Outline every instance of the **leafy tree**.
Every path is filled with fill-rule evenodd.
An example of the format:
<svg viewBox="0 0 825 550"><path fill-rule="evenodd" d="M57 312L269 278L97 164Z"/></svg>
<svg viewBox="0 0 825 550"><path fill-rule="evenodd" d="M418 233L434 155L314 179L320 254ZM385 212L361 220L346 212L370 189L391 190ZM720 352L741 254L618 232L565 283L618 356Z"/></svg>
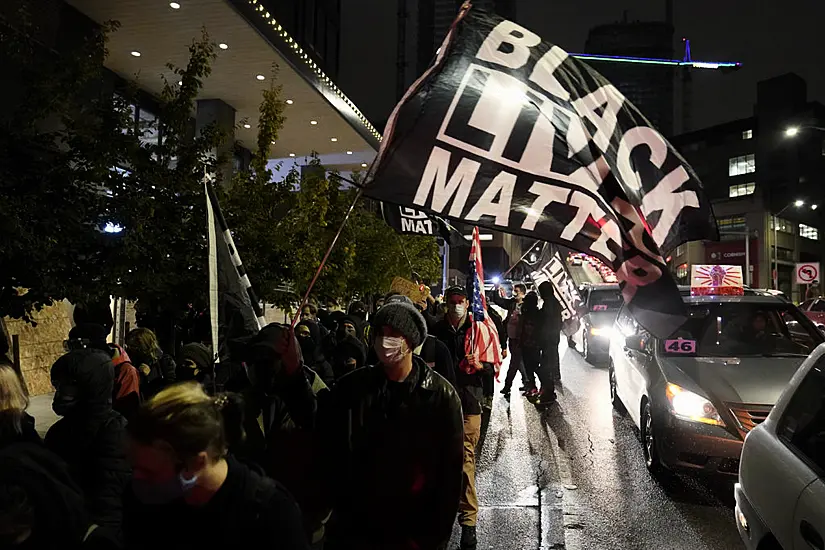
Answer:
<svg viewBox="0 0 825 550"><path fill-rule="evenodd" d="M4 108L0 114L0 314L30 320L29 313L64 297L81 302L101 294L100 279L106 264L107 237L102 231L106 196L101 187L116 176L109 169L120 155L121 137L110 97L102 88L102 60L105 56L106 33L115 28L116 24L107 24L96 30L79 46L64 45L60 51L45 41L52 37L36 13L40 3L24 0L3 8L0 18L0 65L4 72L3 100Z"/></svg>

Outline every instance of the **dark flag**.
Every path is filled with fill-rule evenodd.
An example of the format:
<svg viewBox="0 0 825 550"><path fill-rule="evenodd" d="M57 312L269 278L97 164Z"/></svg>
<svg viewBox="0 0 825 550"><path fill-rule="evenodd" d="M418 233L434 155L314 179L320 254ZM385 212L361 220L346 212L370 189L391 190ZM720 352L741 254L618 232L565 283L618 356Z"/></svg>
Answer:
<svg viewBox="0 0 825 550"><path fill-rule="evenodd" d="M555 246L549 243L544 243L539 259L533 266L533 270L530 275L537 288L544 281L550 281L553 287L555 295L562 307L562 318L566 334L570 327L578 327L577 307L581 302L581 297L576 287L575 282L570 274L566 263Z"/></svg>
<svg viewBox="0 0 825 550"><path fill-rule="evenodd" d="M412 85L390 116L378 156L371 169L365 193L373 198L484 227L552 242L598 257L614 269L621 283L625 302L639 322L657 336L666 337L684 321L686 311L661 253L689 240L719 239L715 220L698 178L680 155L611 84L585 64L517 24L464 5L430 69Z"/></svg>
<svg viewBox="0 0 825 550"><path fill-rule="evenodd" d="M422 211L407 207L381 203L383 220L399 234L407 234L440 237L446 241L451 246L458 246L466 244L466 240L459 231L442 218Z"/></svg>
<svg viewBox="0 0 825 550"><path fill-rule="evenodd" d="M205 185L207 200L207 213L209 252L209 296L213 349L217 354L218 362L227 360L229 356L229 341L239 339L256 334L265 323L262 310L239 256L211 183L207 181Z"/></svg>

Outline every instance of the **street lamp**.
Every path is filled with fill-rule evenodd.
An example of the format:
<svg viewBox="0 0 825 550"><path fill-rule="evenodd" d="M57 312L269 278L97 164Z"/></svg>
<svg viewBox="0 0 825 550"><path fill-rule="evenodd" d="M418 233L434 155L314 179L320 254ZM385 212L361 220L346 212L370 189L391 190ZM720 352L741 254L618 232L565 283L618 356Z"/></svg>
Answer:
<svg viewBox="0 0 825 550"><path fill-rule="evenodd" d="M793 126L792 127L788 127L785 131L785 136L788 137L795 137L799 132L799 127Z"/></svg>
<svg viewBox="0 0 825 550"><path fill-rule="evenodd" d="M776 214L773 217L773 226L774 224L773 233L774 254L773 261L773 284L774 290L778 290L778 250L777 233L779 216L790 207L800 208L805 205L805 200L797 199L787 205ZM813 211L819 206L814 204L810 206Z"/></svg>

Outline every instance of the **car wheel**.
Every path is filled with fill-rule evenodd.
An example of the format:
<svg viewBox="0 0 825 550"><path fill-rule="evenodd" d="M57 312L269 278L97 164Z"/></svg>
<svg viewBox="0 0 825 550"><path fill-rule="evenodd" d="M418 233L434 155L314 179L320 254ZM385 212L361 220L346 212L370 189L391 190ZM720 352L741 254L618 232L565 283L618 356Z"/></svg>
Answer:
<svg viewBox="0 0 825 550"><path fill-rule="evenodd" d="M656 427L649 402L645 402L642 410L641 421L641 436L642 448L646 466L649 472L657 479L661 478L667 471L662 464L659 455L657 447L658 443Z"/></svg>
<svg viewBox="0 0 825 550"><path fill-rule="evenodd" d="M625 408L618 395L615 369L611 361L608 368L608 373L610 389L610 397L613 408L622 414L625 412Z"/></svg>
<svg viewBox="0 0 825 550"><path fill-rule="evenodd" d="M586 362L591 362L591 357L590 350L589 339L585 334L582 340L582 355Z"/></svg>

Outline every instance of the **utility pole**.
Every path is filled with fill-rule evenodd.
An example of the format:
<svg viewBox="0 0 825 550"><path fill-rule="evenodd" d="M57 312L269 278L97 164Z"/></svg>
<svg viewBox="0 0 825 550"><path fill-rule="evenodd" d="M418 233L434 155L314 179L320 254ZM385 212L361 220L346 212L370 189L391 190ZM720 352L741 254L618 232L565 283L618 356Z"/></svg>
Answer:
<svg viewBox="0 0 825 550"><path fill-rule="evenodd" d="M726 231L720 232L720 235L728 235L743 236L745 240L745 267L744 282L745 286L750 287L752 283L750 256L750 241L752 234L747 225L746 225L744 231Z"/></svg>

